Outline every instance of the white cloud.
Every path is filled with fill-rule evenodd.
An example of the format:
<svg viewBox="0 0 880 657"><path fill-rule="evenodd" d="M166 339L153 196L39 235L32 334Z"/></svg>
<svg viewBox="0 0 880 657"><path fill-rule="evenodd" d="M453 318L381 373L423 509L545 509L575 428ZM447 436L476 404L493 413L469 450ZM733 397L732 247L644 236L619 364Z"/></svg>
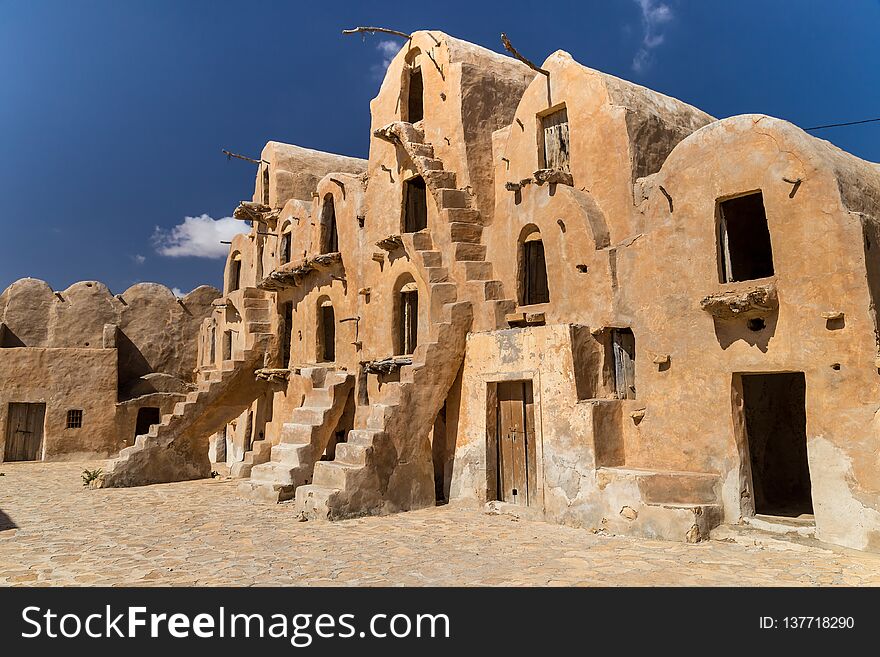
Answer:
<svg viewBox="0 0 880 657"><path fill-rule="evenodd" d="M384 77L386 71L391 62L400 50L401 46L400 42L391 40L381 40L376 44L376 48L382 56L382 62L371 67L372 73L378 78Z"/></svg>
<svg viewBox="0 0 880 657"><path fill-rule="evenodd" d="M221 258L227 255L229 247L220 241L229 241L237 234L248 232L249 227L245 222L228 217L215 220L205 213L197 217L185 217L183 222L166 230L157 226L152 237L157 253L164 256L175 257L187 257Z"/></svg>
<svg viewBox="0 0 880 657"><path fill-rule="evenodd" d="M674 19L673 11L668 5L658 0L634 0L640 8L642 16L643 37L641 46L635 55L631 67L637 72L643 72L650 64L652 51L664 42L663 26Z"/></svg>
<svg viewBox="0 0 880 657"><path fill-rule="evenodd" d="M185 294L181 289L177 287L173 287L172 290L171 290L175 297L180 298L184 297L186 295Z"/></svg>
<svg viewBox="0 0 880 657"><path fill-rule="evenodd" d="M135 264L140 265L144 264L146 260L146 257L140 254L136 254L131 256L131 258Z"/></svg>

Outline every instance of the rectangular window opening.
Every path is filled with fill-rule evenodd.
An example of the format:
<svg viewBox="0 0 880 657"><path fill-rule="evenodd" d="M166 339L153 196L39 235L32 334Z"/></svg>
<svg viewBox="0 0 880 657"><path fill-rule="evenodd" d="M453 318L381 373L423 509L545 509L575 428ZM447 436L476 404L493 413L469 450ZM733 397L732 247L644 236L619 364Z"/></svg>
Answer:
<svg viewBox="0 0 880 657"><path fill-rule="evenodd" d="M774 276L774 271L771 242L762 192L754 193L718 202L718 246L720 282L725 283L751 280Z"/></svg>
<svg viewBox="0 0 880 657"><path fill-rule="evenodd" d="M409 233L417 232L427 228L427 193L425 181L420 175L405 182L404 195L404 232Z"/></svg>
<svg viewBox="0 0 880 657"><path fill-rule="evenodd" d="M79 409L72 409L67 411L66 428L71 429L81 428L83 420L83 410Z"/></svg>
<svg viewBox="0 0 880 657"><path fill-rule="evenodd" d="M564 108L538 118L541 128L540 137L542 142L540 150L541 160L541 168L548 169L558 169L566 172L570 172L570 136L567 109Z"/></svg>
<svg viewBox="0 0 880 657"><path fill-rule="evenodd" d="M611 330L611 344L613 356L613 371L615 395L617 399L636 399L635 374L635 339L632 330L627 328L616 328Z"/></svg>

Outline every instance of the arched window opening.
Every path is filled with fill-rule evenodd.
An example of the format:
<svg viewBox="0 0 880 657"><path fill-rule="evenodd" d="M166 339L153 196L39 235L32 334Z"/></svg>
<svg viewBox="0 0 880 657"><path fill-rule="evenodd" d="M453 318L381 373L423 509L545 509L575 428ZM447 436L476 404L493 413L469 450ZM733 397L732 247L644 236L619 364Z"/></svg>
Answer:
<svg viewBox="0 0 880 657"><path fill-rule="evenodd" d="M529 305L545 303L549 302L549 290L544 249L540 232L536 228L522 241L520 264L520 281L521 305Z"/></svg>
<svg viewBox="0 0 880 657"><path fill-rule="evenodd" d="M405 181L404 191L404 222L403 232L410 233L419 231L427 228L427 195L426 184L424 180L420 175Z"/></svg>
<svg viewBox="0 0 880 657"><path fill-rule="evenodd" d="M240 253L236 253L232 258L229 268L228 284L227 286L228 292L239 290L241 283L242 257Z"/></svg>
<svg viewBox="0 0 880 657"><path fill-rule="evenodd" d="M321 253L333 253L339 251L337 226L335 208L333 193L329 193L324 196L321 219Z"/></svg>
<svg viewBox="0 0 880 657"><path fill-rule="evenodd" d="M404 355L413 354L418 343L418 289L415 282L411 282L404 285L398 294L398 307L396 315L397 325L397 353Z"/></svg>
<svg viewBox="0 0 880 657"><path fill-rule="evenodd" d="M335 315L332 303L328 299L319 304L318 310L317 335L317 357L319 362L331 362L335 361Z"/></svg>
<svg viewBox="0 0 880 657"><path fill-rule="evenodd" d="M281 265L290 262L291 256L291 233L289 230L281 234L279 253L279 261Z"/></svg>

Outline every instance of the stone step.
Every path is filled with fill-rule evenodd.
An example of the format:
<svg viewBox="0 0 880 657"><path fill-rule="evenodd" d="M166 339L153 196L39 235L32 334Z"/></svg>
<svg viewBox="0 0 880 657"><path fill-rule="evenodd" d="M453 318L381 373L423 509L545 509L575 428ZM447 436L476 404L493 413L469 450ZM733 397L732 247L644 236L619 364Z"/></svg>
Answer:
<svg viewBox="0 0 880 657"><path fill-rule="evenodd" d="M434 149L432 144L411 142L410 144L410 148L413 154L417 156L428 158L434 158Z"/></svg>
<svg viewBox="0 0 880 657"><path fill-rule="evenodd" d="M295 508L299 511L306 517L312 520L329 520L331 512L329 501L337 492L336 488L312 484L297 487L295 495Z"/></svg>
<svg viewBox="0 0 880 657"><path fill-rule="evenodd" d="M302 406L292 410L290 417L290 421L297 424L320 425L323 423L327 408L321 407Z"/></svg>
<svg viewBox="0 0 880 657"><path fill-rule="evenodd" d="M429 251L433 249L433 241L430 232L427 230L423 230L413 233L412 232L413 248L418 251Z"/></svg>
<svg viewBox="0 0 880 657"><path fill-rule="evenodd" d="M420 254L424 267L442 267L442 253L439 251L421 251Z"/></svg>
<svg viewBox="0 0 880 657"><path fill-rule="evenodd" d="M444 166L442 161L435 158L416 155L414 158L417 169L421 171L434 171L443 170Z"/></svg>
<svg viewBox="0 0 880 657"><path fill-rule="evenodd" d="M306 394L305 406L306 405L314 407L329 407L333 403L334 390L330 387L321 387L317 388L314 388Z"/></svg>
<svg viewBox="0 0 880 657"><path fill-rule="evenodd" d="M459 242L480 243L482 232L482 226L478 224L459 222L453 222L449 224L451 242Z"/></svg>
<svg viewBox="0 0 880 657"><path fill-rule="evenodd" d="M335 461L320 461L315 464L313 482L315 485L328 487L330 488L345 489L350 475L360 467Z"/></svg>
<svg viewBox="0 0 880 657"><path fill-rule="evenodd" d="M292 486L296 485L298 476L297 467L286 463L271 461L270 462L256 466L252 469L250 480L255 483L264 483L272 485L285 486Z"/></svg>
<svg viewBox="0 0 880 657"><path fill-rule="evenodd" d="M355 444L365 446L369 446L373 444L375 440L383 435L383 432L370 429L354 429L349 431L346 442L349 444Z"/></svg>
<svg viewBox="0 0 880 657"><path fill-rule="evenodd" d="M272 447L270 461L274 463L282 463L294 467L307 464L313 459L311 457L312 447L310 443L286 443L282 442Z"/></svg>
<svg viewBox="0 0 880 657"><path fill-rule="evenodd" d="M311 424L287 422L282 425L280 442L283 443L295 444L310 443L312 439L316 426Z"/></svg>
<svg viewBox="0 0 880 657"><path fill-rule="evenodd" d="M440 209L459 208L469 208L470 196L466 191L457 189L447 188L437 190Z"/></svg>
<svg viewBox="0 0 880 657"><path fill-rule="evenodd" d="M449 280L449 275L448 270L444 267L426 267L425 272L428 282L432 283L445 282Z"/></svg>
<svg viewBox="0 0 880 657"><path fill-rule="evenodd" d="M481 288L484 300L488 301L495 300L501 300L504 296L504 292L503 283L498 280L487 280L485 281L473 281L472 284L477 285Z"/></svg>
<svg viewBox="0 0 880 657"><path fill-rule="evenodd" d="M336 446L335 461L348 465L365 466L370 452L372 452L372 446L368 446L349 443L338 443Z"/></svg>
<svg viewBox="0 0 880 657"><path fill-rule="evenodd" d="M454 243L454 259L457 261L480 261L485 260L486 246L482 244L462 243Z"/></svg>
<svg viewBox="0 0 880 657"><path fill-rule="evenodd" d="M245 321L245 329L248 333L255 334L269 334L271 331L271 323L268 321Z"/></svg>
<svg viewBox="0 0 880 657"><path fill-rule="evenodd" d="M435 170L431 171L424 171L422 176L428 186L435 189L444 188L456 188L456 176L454 172L442 170Z"/></svg>
<svg viewBox="0 0 880 657"><path fill-rule="evenodd" d="M259 306L261 307L249 308L244 309L244 319L248 322L269 322L272 314L269 308L265 306Z"/></svg>
<svg viewBox="0 0 880 657"><path fill-rule="evenodd" d="M481 214L478 210L464 207L457 208L447 208L442 211L445 217L447 223L468 223L482 225L482 218Z"/></svg>
<svg viewBox="0 0 880 657"><path fill-rule="evenodd" d="M465 281L487 281L491 279L493 275L493 266L491 262L477 260L479 261L463 261L460 263L464 266Z"/></svg>
<svg viewBox="0 0 880 657"><path fill-rule="evenodd" d="M457 287L455 283L448 282L431 284L431 299L432 303L438 303L443 305L457 301Z"/></svg>

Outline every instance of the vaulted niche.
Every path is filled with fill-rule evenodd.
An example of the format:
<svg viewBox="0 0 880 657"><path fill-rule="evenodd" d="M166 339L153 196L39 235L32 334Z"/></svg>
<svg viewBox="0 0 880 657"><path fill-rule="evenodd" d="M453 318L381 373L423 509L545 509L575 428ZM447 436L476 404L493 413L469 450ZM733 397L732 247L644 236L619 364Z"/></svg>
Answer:
<svg viewBox="0 0 880 657"><path fill-rule="evenodd" d="M409 233L421 231L427 228L427 193L425 180L421 176L417 176L404 182L404 209L403 232Z"/></svg>
<svg viewBox="0 0 880 657"><path fill-rule="evenodd" d="M722 283L745 281L773 276L774 271L771 242L762 191L719 201L717 209L719 278Z"/></svg>

